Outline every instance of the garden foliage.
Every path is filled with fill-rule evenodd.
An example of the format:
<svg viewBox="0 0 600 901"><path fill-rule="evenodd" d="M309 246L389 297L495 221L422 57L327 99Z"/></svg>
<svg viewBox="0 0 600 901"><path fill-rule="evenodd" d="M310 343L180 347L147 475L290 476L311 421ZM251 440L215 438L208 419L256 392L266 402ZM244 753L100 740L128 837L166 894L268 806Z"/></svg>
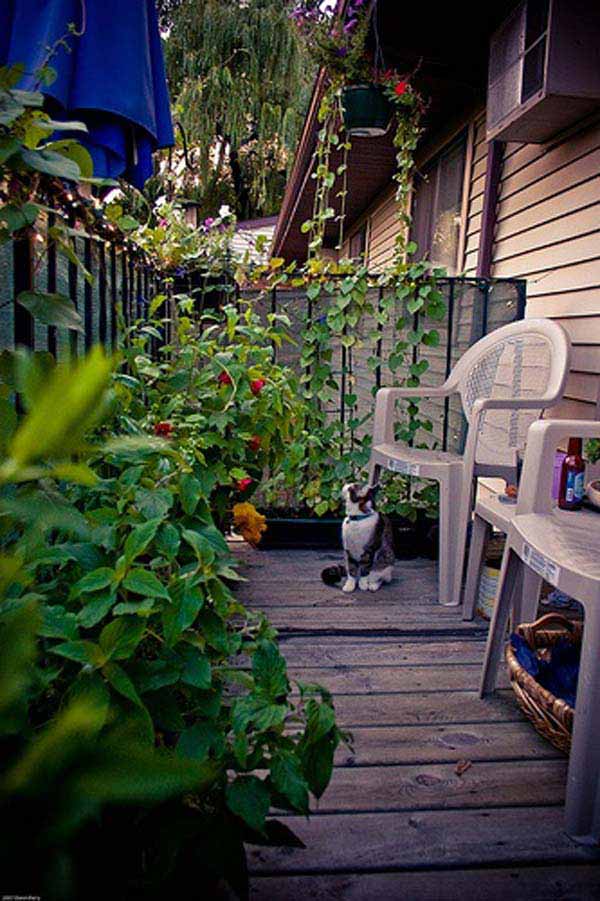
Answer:
<svg viewBox="0 0 600 901"><path fill-rule="evenodd" d="M5 400L18 392L26 413L4 422L0 471L1 604L0 638L9 649L0 676L1 747L0 816L4 830L2 873L8 875L26 833L35 887L49 897L76 898L95 890L96 870L85 866L93 855L114 855L125 867L122 897L155 897L192 876L205 888L225 877L242 897L245 892L244 842L294 842L286 827L267 818L273 806L307 813L310 793L320 797L330 778L334 749L340 738L330 697L322 688L301 685L294 695L272 629L264 617L245 611L239 573L218 525L247 472L252 474L256 452L275 465L291 422L292 393L275 400L286 374L270 363L271 346L256 349L257 325L230 309L226 329L195 344L185 342L189 325L183 313L178 322L179 351L154 362L146 351L155 336L152 325L129 337L128 372L113 373L114 362L97 349L79 363L56 365L47 355L3 354L1 390ZM249 437L260 428L261 448L246 451ZM275 324L260 337L278 340Z"/></svg>

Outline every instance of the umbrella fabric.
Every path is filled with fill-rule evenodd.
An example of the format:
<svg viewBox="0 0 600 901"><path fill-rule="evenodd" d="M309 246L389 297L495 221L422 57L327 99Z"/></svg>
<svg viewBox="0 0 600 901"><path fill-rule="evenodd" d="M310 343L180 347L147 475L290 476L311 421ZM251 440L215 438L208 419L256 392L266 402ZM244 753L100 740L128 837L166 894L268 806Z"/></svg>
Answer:
<svg viewBox="0 0 600 901"><path fill-rule="evenodd" d="M94 175L100 177L122 176L140 188L152 172L152 154L156 149L174 144L168 92L154 0L0 0L0 65L24 63L26 73L19 87L27 89L38 88L47 96L49 112L56 118L82 120L88 126L89 134L77 136L90 152L94 163ZM57 45L48 63L58 74L51 86L38 85L36 72L48 59L49 49ZM80 37L69 33L69 23L85 33ZM59 42L62 37L69 46L71 53Z"/></svg>

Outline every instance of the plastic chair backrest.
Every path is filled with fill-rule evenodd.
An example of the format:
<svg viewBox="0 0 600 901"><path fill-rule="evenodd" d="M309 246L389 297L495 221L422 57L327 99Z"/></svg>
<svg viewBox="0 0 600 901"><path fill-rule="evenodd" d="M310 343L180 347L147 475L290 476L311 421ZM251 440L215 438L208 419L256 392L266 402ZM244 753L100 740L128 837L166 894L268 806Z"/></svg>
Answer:
<svg viewBox="0 0 600 901"><path fill-rule="evenodd" d="M481 419L477 445L476 463L496 465L514 465L516 451L524 449L528 429L532 422L539 417L545 408L558 402L562 397L569 368L570 352L570 341L564 329L554 321L547 319L524 319L499 328L480 340L463 355L451 373L448 382L460 395L465 415L470 425L475 400L493 398L507 400L535 399L538 403L530 409L509 409L486 411Z"/></svg>

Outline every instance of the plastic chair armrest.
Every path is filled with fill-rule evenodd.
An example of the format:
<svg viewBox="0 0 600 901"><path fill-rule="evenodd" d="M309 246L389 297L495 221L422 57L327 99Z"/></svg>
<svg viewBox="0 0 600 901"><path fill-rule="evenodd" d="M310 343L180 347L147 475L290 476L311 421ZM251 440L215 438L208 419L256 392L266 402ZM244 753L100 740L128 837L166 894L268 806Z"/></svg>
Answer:
<svg viewBox="0 0 600 901"><path fill-rule="evenodd" d="M411 388L387 387L379 389L376 395L373 440L373 445L393 442L394 408L395 401L399 399L405 399L431 397L448 397L456 390L445 383L441 386L427 386Z"/></svg>
<svg viewBox="0 0 600 901"><path fill-rule="evenodd" d="M557 446L562 439L570 437L591 438L600 438L600 421L546 419L535 422L529 427L516 514L529 513L549 513L553 506L551 492L553 477L554 457Z"/></svg>

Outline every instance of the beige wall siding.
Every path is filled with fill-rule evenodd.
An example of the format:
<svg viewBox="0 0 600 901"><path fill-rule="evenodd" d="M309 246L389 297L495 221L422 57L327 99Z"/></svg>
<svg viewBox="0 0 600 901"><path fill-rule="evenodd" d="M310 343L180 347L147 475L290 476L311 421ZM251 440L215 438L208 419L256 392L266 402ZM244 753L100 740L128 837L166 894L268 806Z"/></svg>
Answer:
<svg viewBox="0 0 600 901"><path fill-rule="evenodd" d="M553 143L544 145L506 144L501 178L493 254L492 275L496 277L518 277L527 280L527 315L554 317L567 329L573 343L572 369L567 386L565 401L553 415L593 418L600 416L600 122ZM469 194L465 204L465 226L463 272L469 276L475 276L480 242L487 153L484 115L474 120L471 132L473 144L467 177ZM392 190L369 215L368 261L372 271L379 271L391 262L397 224Z"/></svg>
<svg viewBox="0 0 600 901"><path fill-rule="evenodd" d="M370 226L368 236L368 253L367 258L370 271L378 273L393 262L394 244L398 229L397 209L394 191L390 190L370 217Z"/></svg>
<svg viewBox="0 0 600 901"><path fill-rule="evenodd" d="M477 260L481 229L483 198L485 186L487 145L485 138L485 117L479 116L474 123L473 138L474 144L469 182L470 186L469 197L467 208L465 250L463 265L464 274L471 276L476 274Z"/></svg>
<svg viewBox="0 0 600 901"><path fill-rule="evenodd" d="M505 153L497 214L492 275L499 277L518 277L527 279L527 315L555 318L567 329L574 345L572 369L567 385L565 400L555 415L593 418L597 417L600 386L600 124L596 123L558 143L547 145L507 144Z"/></svg>

